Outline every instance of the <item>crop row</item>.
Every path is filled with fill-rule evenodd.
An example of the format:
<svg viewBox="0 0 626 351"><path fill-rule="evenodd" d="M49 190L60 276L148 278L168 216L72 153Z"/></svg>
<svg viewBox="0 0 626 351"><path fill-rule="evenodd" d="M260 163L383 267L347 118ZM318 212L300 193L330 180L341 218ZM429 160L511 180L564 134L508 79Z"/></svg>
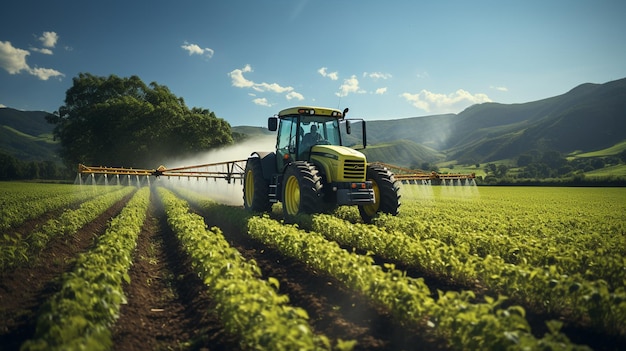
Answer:
<svg viewBox="0 0 626 351"><path fill-rule="evenodd" d="M48 300L38 316L34 338L25 342L20 350L109 350L112 346L111 327L117 320L121 304L126 302L122 286L124 281L130 283L128 271L132 263L132 254L145 219L149 202L149 187L138 190L119 215L111 220L108 229L99 239L95 248L77 258L74 270L63 275L61 289Z"/></svg>
<svg viewBox="0 0 626 351"><path fill-rule="evenodd" d="M57 218L53 218L49 220L39 228L23 236L18 233L3 236L0 248L0 272L8 268L17 266L28 261L39 253L47 244L53 238L72 234L85 225L92 221L126 195L130 194L136 188L126 187L119 187L117 190L103 194L81 204L78 209L72 210L67 210Z"/></svg>
<svg viewBox="0 0 626 351"><path fill-rule="evenodd" d="M180 240L181 244L192 260L193 269L203 280L211 297L216 303L216 313L223 322L226 330L231 334L238 335L242 349L267 350L281 350L294 349L311 350L331 349L330 343L327 337L313 333L307 321L308 317L307 312L300 308L290 306L288 296L277 294L279 283L275 278L261 279L261 271L253 260L245 260L237 250L231 247L223 236L219 228L215 227L208 229L202 217L190 212L187 202L178 198L171 191L158 187L158 193L163 202L170 226ZM339 340L337 349L351 349L351 343Z"/></svg>
<svg viewBox="0 0 626 351"><path fill-rule="evenodd" d="M34 183L12 182L0 182L0 204L4 205L33 199L43 198L51 196L73 192L77 189L73 186L68 184L56 184Z"/></svg>
<svg viewBox="0 0 626 351"><path fill-rule="evenodd" d="M386 270L380 266L374 265L372 257L349 252L341 248L335 241L330 241L313 231L309 232L266 218L252 217L248 222L249 235L278 250L285 255L298 260L315 270L321 271L339 280L349 288L369 298L376 303L386 307L396 319L406 324L424 326L432 327L433 333L448 341L451 347L459 349L504 349L508 348L529 349L536 349L567 346L573 349L587 349L584 347L571 344L567 338L559 332L559 322L550 322L551 332L540 339L534 337L526 320L524 308L517 306L502 307L503 297L497 299L486 297L484 303L471 303L475 296L472 291L454 292L439 292L439 298L435 300L422 278L409 278L404 272L394 269L392 265Z"/></svg>
<svg viewBox="0 0 626 351"><path fill-rule="evenodd" d="M0 230L6 230L16 226L28 219L35 218L51 210L64 207L76 202L83 201L102 193L114 190L114 187L76 187L69 185L50 185L50 188L42 187L41 184L28 184L28 186L20 184L7 183L14 185L10 188L7 184L3 184L2 195L0 198Z"/></svg>
<svg viewBox="0 0 626 351"><path fill-rule="evenodd" d="M385 218L377 224L390 229L397 229L421 239L435 237L450 245L466 245L469 252L483 257L488 254L500 256L511 264L524 263L538 266L556 265L560 273L567 274L580 273L589 279L605 279L611 288L624 285L626 272L623 268L626 262L622 259L626 254L626 189L568 188L564 189L544 188L507 188L498 192L488 188L481 191L481 197L470 201L448 198L439 198L435 200L421 199L409 203L403 207L403 216L396 220Z"/></svg>
<svg viewBox="0 0 626 351"><path fill-rule="evenodd" d="M523 308L519 306L500 307L505 300L502 296L497 299L486 297L486 303L470 303L476 298L472 291L456 292L439 292L439 298L435 300L421 278L417 279L406 277L405 273L395 269L390 264L386 269L373 264L373 259L369 256L350 253L343 249L335 242L329 240L314 232L306 232L295 227L284 225L268 218L251 217L249 213L239 209L217 205L195 194L177 190L181 194L200 206L213 218L219 218L222 223L242 227L246 222L249 235L269 246L275 248L285 255L301 261L314 270L324 272L342 282L349 288L362 294L392 312L396 319L405 324L428 326L434 334L448 341L452 347L460 349L487 349L511 347L522 349L554 346L560 348L566 346L576 349L580 347L570 343L565 336L559 333L560 323L555 321L548 322L551 332L542 339L536 339L531 333ZM402 242L396 242L397 248L401 251L404 247Z"/></svg>
<svg viewBox="0 0 626 351"><path fill-rule="evenodd" d="M369 251L386 259L468 285L478 280L492 291L508 295L526 303L531 306L540 306L552 312L558 312L572 319L588 320L597 328L618 333L623 332L626 327L626 291L620 287L611 293L603 280L588 281L579 274L567 275L558 273L555 266L537 267L521 264L517 265L505 262L501 257L489 255L482 257L469 253L458 246L450 246L435 238L418 239L399 231L381 229L372 225L356 224L328 215L316 215L311 218L310 229L324 235L327 239L336 241L343 245Z"/></svg>

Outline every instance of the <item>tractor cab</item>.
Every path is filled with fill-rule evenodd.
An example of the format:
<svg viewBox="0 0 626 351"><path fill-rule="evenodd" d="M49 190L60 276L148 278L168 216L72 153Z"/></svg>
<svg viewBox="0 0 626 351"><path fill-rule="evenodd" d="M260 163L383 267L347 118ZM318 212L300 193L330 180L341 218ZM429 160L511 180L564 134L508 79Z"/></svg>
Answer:
<svg viewBox="0 0 626 351"><path fill-rule="evenodd" d="M314 145L341 145L339 127L339 123L336 118L320 116L285 116L280 119L280 128L278 129L277 148L280 158L290 158L293 160L308 160L310 155L311 150Z"/></svg>
<svg viewBox="0 0 626 351"><path fill-rule="evenodd" d="M267 212L273 203L281 202L285 219L290 222L300 213L319 213L341 205L357 205L364 221L368 222L379 212L397 215L399 204L399 186L389 171L376 165L368 165L365 155L357 150L366 147L366 133L365 122L361 119L344 119L348 109L340 110L329 108L303 106L289 108L268 119L268 130L277 132L276 152L266 153L255 152L247 159L244 184L244 207L256 211Z"/></svg>
<svg viewBox="0 0 626 351"><path fill-rule="evenodd" d="M346 135L351 133L350 121L343 118L348 111L347 107L344 111L333 109L314 107L295 107L280 111L278 115L268 119L268 129L272 131L278 130L276 149L277 169L281 169L288 163L294 161L311 161L313 147L317 145L325 145L344 146L350 138ZM362 145L365 145L364 134Z"/></svg>

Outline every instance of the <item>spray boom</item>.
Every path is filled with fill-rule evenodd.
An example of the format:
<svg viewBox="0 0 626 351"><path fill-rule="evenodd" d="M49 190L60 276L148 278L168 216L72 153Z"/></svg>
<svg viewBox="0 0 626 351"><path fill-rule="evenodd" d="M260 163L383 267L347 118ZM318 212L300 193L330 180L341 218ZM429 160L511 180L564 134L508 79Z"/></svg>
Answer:
<svg viewBox="0 0 626 351"><path fill-rule="evenodd" d="M230 161L204 164L173 168L167 168L162 165L155 169L145 169L114 167L90 166L79 164L78 170L79 174L88 175L119 175L142 176L169 177L177 177L217 179L221 179L226 180L229 184L234 180L243 180L247 160ZM419 170L413 170L389 164L376 162L376 164L391 170L394 174L395 179L400 181L406 184L412 181L430 181L436 184L446 180L467 180L476 178L474 173L466 174L441 174L433 171L429 173Z"/></svg>

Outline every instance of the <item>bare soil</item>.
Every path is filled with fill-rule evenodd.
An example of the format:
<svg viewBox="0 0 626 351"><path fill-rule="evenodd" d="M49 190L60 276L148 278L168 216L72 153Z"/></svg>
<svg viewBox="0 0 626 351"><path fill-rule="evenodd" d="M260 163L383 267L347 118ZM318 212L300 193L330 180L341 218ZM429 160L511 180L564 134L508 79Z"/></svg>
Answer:
<svg viewBox="0 0 626 351"><path fill-rule="evenodd" d="M109 219L118 215L130 198L130 194L106 211L93 221L89 223L73 235L52 240L46 248L38 255L36 259L23 266L4 272L0 272L0 311L2 318L0 318L0 346L2 350L17 350L23 342L34 335L36 322L36 316L39 309L49 297L59 290L59 280L64 273L72 270L73 260L78 254L87 250L94 245L96 238L105 232ZM25 234L37 228L42 225L49 219L61 213L60 211L55 211L27 222L16 229Z"/></svg>

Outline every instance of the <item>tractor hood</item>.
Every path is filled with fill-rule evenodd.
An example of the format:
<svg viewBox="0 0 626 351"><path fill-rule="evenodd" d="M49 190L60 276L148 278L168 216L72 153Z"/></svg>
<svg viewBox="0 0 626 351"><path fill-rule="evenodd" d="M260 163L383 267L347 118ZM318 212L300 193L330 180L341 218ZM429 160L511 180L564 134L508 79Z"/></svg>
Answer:
<svg viewBox="0 0 626 351"><path fill-rule="evenodd" d="M365 155L362 153L349 147L332 145L314 145L311 151L311 155L319 156L327 158L336 159L348 158L351 159L365 159Z"/></svg>
<svg viewBox="0 0 626 351"><path fill-rule="evenodd" d="M320 167L324 174L326 182L354 182L365 181L366 159L365 154L345 146L323 145L314 145L311 150L311 160Z"/></svg>

